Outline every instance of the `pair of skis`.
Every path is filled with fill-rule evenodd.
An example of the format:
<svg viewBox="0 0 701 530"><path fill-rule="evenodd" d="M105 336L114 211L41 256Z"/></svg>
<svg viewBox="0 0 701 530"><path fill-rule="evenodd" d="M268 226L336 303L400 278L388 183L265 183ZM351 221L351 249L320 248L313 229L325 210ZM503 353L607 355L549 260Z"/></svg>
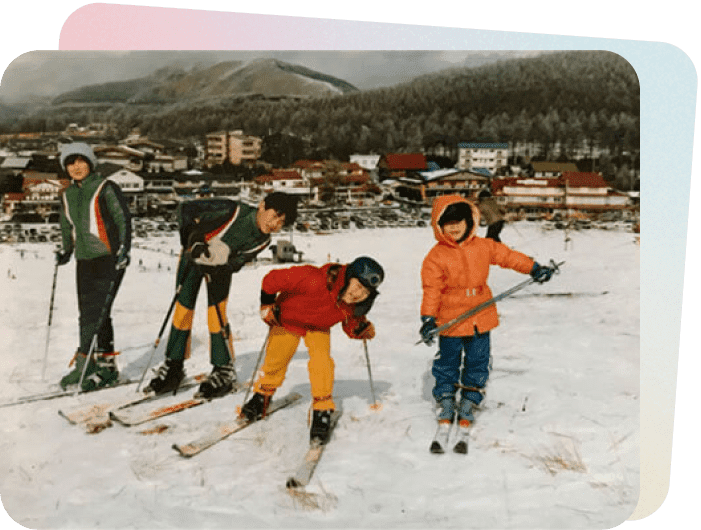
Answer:
<svg viewBox="0 0 701 530"><path fill-rule="evenodd" d="M77 395L81 395L87 393L92 393L117 387L136 383L136 380L126 379L121 379L111 385L88 391L71 389L63 389L51 390L44 392L29 395L16 398L0 403L0 408L31 403L39 401L49 400Z"/></svg>
<svg viewBox="0 0 701 530"><path fill-rule="evenodd" d="M445 453L445 448L448 447L454 423L450 422L439 422L436 433L430 447L430 452L434 454L441 454ZM453 448L453 452L459 454L467 454L469 443L469 427L465 427L458 425L457 430L456 440Z"/></svg>
<svg viewBox="0 0 701 530"><path fill-rule="evenodd" d="M98 432L111 424L111 419L127 426L133 426L200 405L210 400L195 396L173 404L142 411L133 406L158 397L151 393L117 401L77 408L70 411L60 411L58 412L72 424L85 424L87 432ZM173 448L183 457L190 458L254 423L244 417L240 417L213 427L199 438L184 444L174 444ZM305 455L301 464L294 474L287 479L286 484L287 488L298 488L308 485L326 446L313 441ZM267 412L268 416L297 402L302 396L298 393L291 393L284 397L273 401ZM205 374L191 378L186 378L178 389L180 390L196 385ZM331 430L335 427L341 415L341 411L335 411L331 418ZM240 390L245 384L237 384L232 392Z"/></svg>

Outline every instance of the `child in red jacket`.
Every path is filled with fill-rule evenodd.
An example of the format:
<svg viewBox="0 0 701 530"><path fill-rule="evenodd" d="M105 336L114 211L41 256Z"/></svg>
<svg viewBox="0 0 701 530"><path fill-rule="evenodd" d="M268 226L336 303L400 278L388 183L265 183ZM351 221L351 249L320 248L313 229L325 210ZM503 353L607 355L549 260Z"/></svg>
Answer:
<svg viewBox="0 0 701 530"><path fill-rule="evenodd" d="M271 327L260 378L254 383L254 395L242 408L241 414L252 421L264 417L271 397L284 380L287 368L302 338L310 353L308 366L313 402L313 415L310 438L324 444L328 439L331 413L336 409L333 399L334 365L330 350L330 328L340 322L345 333L352 339L373 339L376 330L366 317L378 293L377 289L384 278L384 272L379 263L368 257L360 257L347 265L329 264L319 267L304 265L270 271L263 279L261 293L261 317Z"/></svg>
<svg viewBox="0 0 701 530"><path fill-rule="evenodd" d="M540 265L527 256L491 239L476 237L476 230L479 225L480 214L477 207L459 195L440 196L433 202L432 225L437 242L424 259L421 271L423 294L421 309L422 326L419 332L427 345L432 344L436 328L493 297L487 282L490 266L495 265L531 275L539 282L549 281L554 269ZM490 331L499 324L495 305L491 305L474 315L441 332L438 338L439 350L432 367L435 383L432 393L439 407L438 421L450 424L458 417L461 427L468 427L473 420L472 407L482 402L482 393L489 375ZM455 398L461 389L459 403Z"/></svg>

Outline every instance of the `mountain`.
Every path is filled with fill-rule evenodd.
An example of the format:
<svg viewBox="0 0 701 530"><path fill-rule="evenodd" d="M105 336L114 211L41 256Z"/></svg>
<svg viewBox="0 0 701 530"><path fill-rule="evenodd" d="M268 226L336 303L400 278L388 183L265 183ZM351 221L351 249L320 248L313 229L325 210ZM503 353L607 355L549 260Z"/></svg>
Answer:
<svg viewBox="0 0 701 530"><path fill-rule="evenodd" d="M182 68L168 67L162 68L143 78L85 86L62 94L52 100L54 105L73 104L105 104L124 103L155 104L172 103L252 95L274 98L283 97L312 97L343 94L358 91L351 83L301 66L291 64L275 59L262 59L251 61L226 61L204 68L194 68L188 71Z"/></svg>

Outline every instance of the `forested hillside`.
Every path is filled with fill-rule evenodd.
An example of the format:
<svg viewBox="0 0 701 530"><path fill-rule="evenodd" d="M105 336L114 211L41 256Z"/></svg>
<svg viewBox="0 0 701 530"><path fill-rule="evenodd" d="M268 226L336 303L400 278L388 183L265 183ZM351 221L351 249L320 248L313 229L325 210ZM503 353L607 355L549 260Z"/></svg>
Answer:
<svg viewBox="0 0 701 530"><path fill-rule="evenodd" d="M165 104L105 103L55 106L31 117L3 126L4 130L61 130L70 122L110 121L123 133L136 126L152 138L197 139L209 132L225 129L241 129L248 134L265 136L283 133L302 138L326 155L345 160L351 152L415 151L426 147L437 138L450 142L485 141L534 142L547 147L556 141L573 147L588 139L610 149L613 154L639 150L640 100L639 82L634 70L626 60L610 52L574 51L548 54L533 58L507 60L475 68L454 69L418 78L411 82L393 87L334 96L303 98L276 98L232 96L200 101L182 100Z"/></svg>

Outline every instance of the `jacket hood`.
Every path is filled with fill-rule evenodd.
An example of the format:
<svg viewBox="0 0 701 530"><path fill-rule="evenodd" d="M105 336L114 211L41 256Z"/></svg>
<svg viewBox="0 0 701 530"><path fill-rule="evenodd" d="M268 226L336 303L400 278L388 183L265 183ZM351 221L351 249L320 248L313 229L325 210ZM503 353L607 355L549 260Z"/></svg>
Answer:
<svg viewBox="0 0 701 530"><path fill-rule="evenodd" d="M60 149L60 164L64 171L66 170L65 162L68 157L72 155L80 155L90 162L93 171L95 171L97 164L97 159L92 149L88 144L80 142L75 142L67 144L63 144Z"/></svg>
<svg viewBox="0 0 701 530"><path fill-rule="evenodd" d="M443 243L452 246L459 245L451 239L447 238L438 224L440 218L448 207L453 204L462 202L468 204L472 212L472 216L473 224L467 236L460 244L461 245L475 237L480 221L480 215L479 210L476 205L459 195L445 195L434 198L431 220L431 225L433 229L435 238L439 243Z"/></svg>

